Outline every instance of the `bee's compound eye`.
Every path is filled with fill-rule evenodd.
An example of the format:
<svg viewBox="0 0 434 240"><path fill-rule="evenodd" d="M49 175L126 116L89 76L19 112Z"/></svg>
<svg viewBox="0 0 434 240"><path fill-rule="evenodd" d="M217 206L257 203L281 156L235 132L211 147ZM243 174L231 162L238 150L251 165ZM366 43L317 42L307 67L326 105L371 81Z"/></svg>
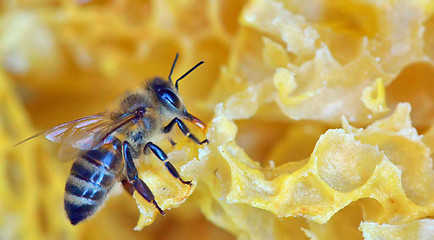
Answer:
<svg viewBox="0 0 434 240"><path fill-rule="evenodd" d="M173 107L178 108L180 107L180 101L176 94L172 91L168 89L164 88L158 90L158 96L160 99L168 104L172 105Z"/></svg>

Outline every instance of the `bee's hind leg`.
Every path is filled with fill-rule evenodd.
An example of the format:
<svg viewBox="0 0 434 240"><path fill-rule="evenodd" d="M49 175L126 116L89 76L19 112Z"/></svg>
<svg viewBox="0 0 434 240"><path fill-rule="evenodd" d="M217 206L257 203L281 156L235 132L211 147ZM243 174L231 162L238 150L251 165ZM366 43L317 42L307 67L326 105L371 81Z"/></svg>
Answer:
<svg viewBox="0 0 434 240"><path fill-rule="evenodd" d="M145 145L144 150L145 155L148 149L149 149L162 161L163 161L166 167L171 174L176 178L180 180L183 184L187 184L191 186L193 186L192 185L191 181L184 181L180 176L178 172L174 166L168 161L165 160L167 160L167 156L161 148L151 142L149 142Z"/></svg>
<svg viewBox="0 0 434 240"><path fill-rule="evenodd" d="M134 163L132 155L132 151L134 151L129 143L125 141L122 146L123 154L124 160L125 158L127 177L128 183L125 184L123 180L122 182L124 186L127 185L130 187L125 189L132 194L135 190L145 199L149 202L154 204L154 205L160 213L162 215L166 214L158 205L152 192L149 188L138 176L137 170Z"/></svg>
<svg viewBox="0 0 434 240"><path fill-rule="evenodd" d="M121 182L124 189L128 194L132 196L133 194L136 189L135 189L133 184L128 181L130 180L126 179L122 179Z"/></svg>

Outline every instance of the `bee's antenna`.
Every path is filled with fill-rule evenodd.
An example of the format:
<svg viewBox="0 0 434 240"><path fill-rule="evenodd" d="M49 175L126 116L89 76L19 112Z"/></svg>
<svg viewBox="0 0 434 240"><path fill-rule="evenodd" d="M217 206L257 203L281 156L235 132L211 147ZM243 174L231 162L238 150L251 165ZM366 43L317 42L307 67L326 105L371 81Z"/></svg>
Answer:
<svg viewBox="0 0 434 240"><path fill-rule="evenodd" d="M176 81L175 86L177 90L178 88L178 82L188 75L190 73L202 64L205 62L203 61L202 61L198 63L183 75L179 78Z"/></svg>
<svg viewBox="0 0 434 240"><path fill-rule="evenodd" d="M173 72L175 66L179 55L180 54L176 53L176 56L172 65L170 73L168 79L172 82L171 76Z"/></svg>

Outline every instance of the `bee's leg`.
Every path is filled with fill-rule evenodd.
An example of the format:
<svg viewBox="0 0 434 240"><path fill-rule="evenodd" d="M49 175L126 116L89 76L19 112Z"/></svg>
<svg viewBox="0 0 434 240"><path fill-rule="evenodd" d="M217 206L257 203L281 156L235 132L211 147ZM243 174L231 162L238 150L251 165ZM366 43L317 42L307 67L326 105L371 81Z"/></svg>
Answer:
<svg viewBox="0 0 434 240"><path fill-rule="evenodd" d="M125 141L122 146L123 154L124 160L125 158L126 168L127 178L129 182L130 185L132 181L132 184L135 190L145 199L149 202L154 204L154 205L160 213L162 215L166 214L165 213L158 205L152 192L149 188L138 176L137 170L134 163L132 155L133 150L130 144L126 141Z"/></svg>
<svg viewBox="0 0 434 240"><path fill-rule="evenodd" d="M182 133L186 136L193 140L196 144L200 144L201 145L205 143L209 143L208 139L202 140L204 141L199 141L190 131L183 121L176 117L165 127L163 128L163 132L166 133L170 132L174 125L176 123L179 127Z"/></svg>
<svg viewBox="0 0 434 240"><path fill-rule="evenodd" d="M123 187L127 193L128 193L132 196L135 190L134 185L127 180L128 179L125 179L121 180L121 182L123 186Z"/></svg>
<svg viewBox="0 0 434 240"><path fill-rule="evenodd" d="M149 142L145 145L144 150L145 155L148 149L150 149L159 159L163 161L166 167L173 176L178 179L184 184L192 185L191 181L184 181L180 176L178 172L172 164L168 161L165 160L167 160L167 156L161 148L151 142Z"/></svg>

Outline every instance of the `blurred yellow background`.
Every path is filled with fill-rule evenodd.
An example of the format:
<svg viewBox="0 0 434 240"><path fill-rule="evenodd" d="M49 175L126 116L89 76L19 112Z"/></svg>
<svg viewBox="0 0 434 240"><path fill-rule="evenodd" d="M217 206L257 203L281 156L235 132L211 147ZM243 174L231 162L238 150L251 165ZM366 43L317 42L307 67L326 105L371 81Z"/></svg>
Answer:
<svg viewBox="0 0 434 240"><path fill-rule="evenodd" d="M123 0L64 0L0 1L0 239L343 239L410 238L429 239L434 236L434 173L432 160L434 145L434 4L430 1L296 0L178 0ZM12 148L19 141L63 122L100 112L127 90L143 86L144 81L154 76L167 77L176 52L181 54L173 76L180 76L201 59L206 62L180 83L180 92L189 111L210 125L206 136L211 140L208 146L197 146L180 136L171 158L184 177L198 181L194 191L186 201L167 201L166 207L173 207L164 218L157 216L152 206L121 191L106 201L106 206L91 219L72 228L65 216L63 208L63 189L71 164L56 161L56 146L41 137ZM187 198L191 193L183 193L158 167L144 165L140 170L142 178L154 189L161 181L169 183L168 188ZM157 189L155 196L163 202L163 193Z"/></svg>

